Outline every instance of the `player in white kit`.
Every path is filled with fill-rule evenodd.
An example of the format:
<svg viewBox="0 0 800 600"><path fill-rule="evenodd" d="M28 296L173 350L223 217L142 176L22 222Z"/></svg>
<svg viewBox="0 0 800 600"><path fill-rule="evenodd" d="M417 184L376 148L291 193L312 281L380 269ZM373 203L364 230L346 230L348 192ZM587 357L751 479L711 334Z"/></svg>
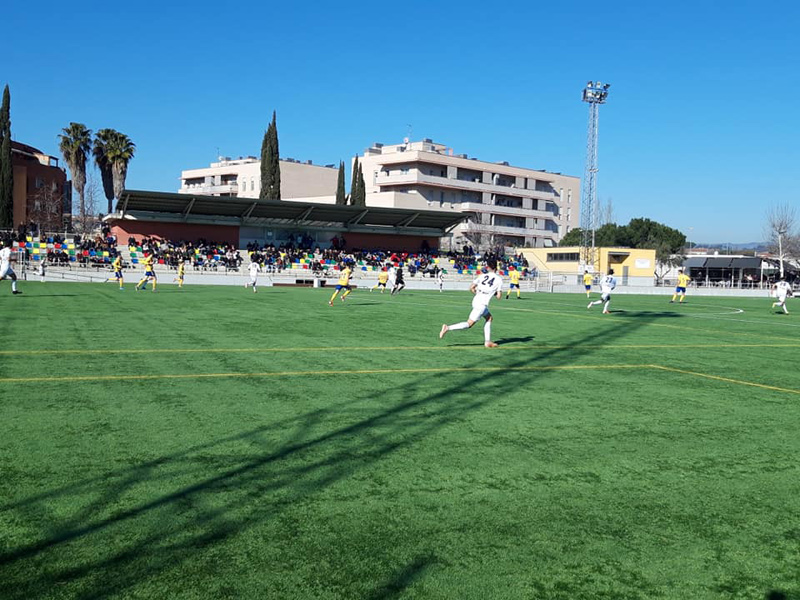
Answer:
<svg viewBox="0 0 800 600"><path fill-rule="evenodd" d="M791 286L783 277L772 286L772 291L773 297L775 297L777 301L772 303L772 308L779 307L782 309L783 313L788 314L788 311L785 305L787 297L791 297L793 295Z"/></svg>
<svg viewBox="0 0 800 600"><path fill-rule="evenodd" d="M440 293L443 292L444 274L444 273L443 269L438 269L436 273L436 282L437 282Z"/></svg>
<svg viewBox="0 0 800 600"><path fill-rule="evenodd" d="M486 261L488 272L477 277L470 286L470 291L474 294L471 311L467 321L462 322L451 325L443 324L439 335L440 339L444 337L448 331L471 328L482 316L485 320L484 330L485 346L489 348L498 347L496 343L491 341L491 328L492 316L488 308L489 303L493 296L501 299L502 279L495 271L497 266L496 260L490 259Z"/></svg>
<svg viewBox="0 0 800 600"><path fill-rule="evenodd" d="M17 277L12 268L11 267L12 249L8 242L0 241L0 267L0 281L8 278L11 280L12 294L21 294L22 292L17 289Z"/></svg>
<svg viewBox="0 0 800 600"><path fill-rule="evenodd" d="M590 302L587 307L588 310L594 305L604 304L603 314L608 314L610 313L609 309L611 296L611 292L615 289L617 282L616 277L615 279L613 269L609 269L607 275L600 281L601 289L601 299L596 301Z"/></svg>
<svg viewBox="0 0 800 600"><path fill-rule="evenodd" d="M254 293L258 292L257 291L257 285L258 275L261 270L259 263L254 261L249 264L248 270L250 275L250 282L245 284L245 288L252 287Z"/></svg>

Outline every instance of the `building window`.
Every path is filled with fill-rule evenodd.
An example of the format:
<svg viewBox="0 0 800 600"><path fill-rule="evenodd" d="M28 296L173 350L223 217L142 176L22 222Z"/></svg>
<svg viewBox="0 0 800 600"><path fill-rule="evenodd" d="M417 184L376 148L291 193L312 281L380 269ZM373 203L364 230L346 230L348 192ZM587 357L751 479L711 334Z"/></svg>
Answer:
<svg viewBox="0 0 800 600"><path fill-rule="evenodd" d="M253 191L255 190L255 187L254 178L251 177L250 182L250 190Z"/></svg>
<svg viewBox="0 0 800 600"><path fill-rule="evenodd" d="M38 177L35 180L35 187L36 189L40 189L44 187L44 181L42 178Z"/></svg>
<svg viewBox="0 0 800 600"><path fill-rule="evenodd" d="M568 253L547 253L547 262L575 262L579 261L579 253Z"/></svg>

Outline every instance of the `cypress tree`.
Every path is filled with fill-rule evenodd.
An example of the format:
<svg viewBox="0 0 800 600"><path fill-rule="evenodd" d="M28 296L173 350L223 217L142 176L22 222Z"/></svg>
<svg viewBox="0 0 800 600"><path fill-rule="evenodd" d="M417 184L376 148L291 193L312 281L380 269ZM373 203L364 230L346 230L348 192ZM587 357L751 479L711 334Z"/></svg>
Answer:
<svg viewBox="0 0 800 600"><path fill-rule="evenodd" d="M269 144L269 169L271 177L270 184L268 191L268 199L275 200L281 200L280 187L281 179L280 175L279 148L276 118L276 113L274 110L271 124Z"/></svg>
<svg viewBox="0 0 800 600"><path fill-rule="evenodd" d="M271 131L272 125L270 124L265 132L262 140L260 170L260 184L259 199L267 199L268 182L271 182L269 154L269 148L271 136Z"/></svg>
<svg viewBox="0 0 800 600"><path fill-rule="evenodd" d="M276 119L276 114L273 110L273 117L271 122L266 131L262 141L261 160L260 170L261 172L261 185L259 197L262 199L277 200L281 200L280 191L280 176L279 149Z"/></svg>
<svg viewBox="0 0 800 600"><path fill-rule="evenodd" d="M347 198L345 194L345 181L344 183L345 175L344 162L340 160L337 183L336 198L335 205L345 205L347 202Z"/></svg>
<svg viewBox="0 0 800 600"><path fill-rule="evenodd" d="M351 181L350 196L350 205L355 205L358 193L358 179L359 163L358 156L356 156L353 165Z"/></svg>
<svg viewBox="0 0 800 600"><path fill-rule="evenodd" d="M4 89L0 111L0 227L7 228L13 228L13 176L11 142L10 97L9 88L7 84Z"/></svg>
<svg viewBox="0 0 800 600"><path fill-rule="evenodd" d="M362 165L358 165L357 182L357 196L353 204L359 206L366 206L366 195L365 182L363 174L363 169Z"/></svg>

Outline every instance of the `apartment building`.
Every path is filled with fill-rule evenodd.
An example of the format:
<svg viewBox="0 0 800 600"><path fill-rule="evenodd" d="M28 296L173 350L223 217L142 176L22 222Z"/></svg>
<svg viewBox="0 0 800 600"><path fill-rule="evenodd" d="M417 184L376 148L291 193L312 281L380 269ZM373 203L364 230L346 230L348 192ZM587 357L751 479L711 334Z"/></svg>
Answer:
<svg viewBox="0 0 800 600"><path fill-rule="evenodd" d="M59 166L59 159L47 154L36 148L11 140L13 184L13 223L15 227L21 224L36 223L46 230L53 231L63 228L71 215L72 187L65 170Z"/></svg>
<svg viewBox="0 0 800 600"><path fill-rule="evenodd" d="M420 141L393 145L373 144L359 159L364 175L367 194L367 205L454 211L468 213L468 217L453 233L453 244L467 243L480 247L503 245L517 247L553 247L572 228L579 226L580 178L545 171L512 166L507 162L493 163L472 158L465 154L454 154L452 149L428 139Z"/></svg>
<svg viewBox="0 0 800 600"><path fill-rule="evenodd" d="M182 171L179 193L200 194L228 197L258 198L260 193L260 159L253 156L235 158L225 157L205 168L191 169ZM303 162L290 158L280 160L281 180L281 198L286 200L325 197L331 197L331 204L335 195L338 175L338 167L333 165L315 165L310 161Z"/></svg>

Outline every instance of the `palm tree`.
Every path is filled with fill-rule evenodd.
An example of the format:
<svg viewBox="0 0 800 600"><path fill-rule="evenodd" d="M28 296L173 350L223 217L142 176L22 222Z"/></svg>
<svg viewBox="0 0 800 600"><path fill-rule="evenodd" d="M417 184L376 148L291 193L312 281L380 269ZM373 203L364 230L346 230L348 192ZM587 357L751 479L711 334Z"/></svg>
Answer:
<svg viewBox="0 0 800 600"><path fill-rule="evenodd" d="M71 122L68 127L62 129L63 133L59 135L60 141L59 148L71 173L73 184L79 196L79 207L81 222L85 225L85 214L84 193L86 181L86 160L91 148L91 131L84 124Z"/></svg>
<svg viewBox="0 0 800 600"><path fill-rule="evenodd" d="M127 135L115 131L105 146L106 158L111 167L113 182L113 192L114 198L119 199L125 187L125 184L129 163L135 155L136 146Z"/></svg>
<svg viewBox="0 0 800 600"><path fill-rule="evenodd" d="M112 129L101 129L96 132L93 149L93 155L97 166L100 172L103 186L104 193L108 202L108 213L112 213L114 193L112 167L107 157L107 146L119 133Z"/></svg>

